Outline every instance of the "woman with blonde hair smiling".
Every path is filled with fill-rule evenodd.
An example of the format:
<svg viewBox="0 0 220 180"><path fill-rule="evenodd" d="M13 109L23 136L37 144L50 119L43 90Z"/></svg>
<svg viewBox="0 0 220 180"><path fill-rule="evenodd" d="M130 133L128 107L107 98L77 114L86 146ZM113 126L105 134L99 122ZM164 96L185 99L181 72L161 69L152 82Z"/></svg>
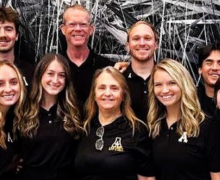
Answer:
<svg viewBox="0 0 220 180"><path fill-rule="evenodd" d="M98 70L94 74L92 86L89 97L86 104L86 118L84 128L86 135L82 139L79 145L76 157L75 167L76 171L79 176L76 180L155 180L152 161L151 146L151 141L148 135L147 129L144 123L135 116L130 106L130 101L129 88L123 75L119 71L112 67L109 66Z"/></svg>
<svg viewBox="0 0 220 180"><path fill-rule="evenodd" d="M147 117L151 135L153 139L153 151L155 162L157 180L204 180L216 180L220 178L220 150L218 144L219 135L218 130L220 129L219 126L214 119L208 119L202 111L198 99L196 92L196 88L192 78L186 68L180 63L171 59L166 59L159 62L154 68L152 72L149 84L149 112Z"/></svg>
<svg viewBox="0 0 220 180"><path fill-rule="evenodd" d="M16 153L16 127L17 123L21 118L24 101L26 95L26 91L22 77L19 71L15 65L11 62L7 61L0 61L0 179L2 180L6 179L10 179L10 176L14 173L10 172L7 172L9 165L13 158Z"/></svg>

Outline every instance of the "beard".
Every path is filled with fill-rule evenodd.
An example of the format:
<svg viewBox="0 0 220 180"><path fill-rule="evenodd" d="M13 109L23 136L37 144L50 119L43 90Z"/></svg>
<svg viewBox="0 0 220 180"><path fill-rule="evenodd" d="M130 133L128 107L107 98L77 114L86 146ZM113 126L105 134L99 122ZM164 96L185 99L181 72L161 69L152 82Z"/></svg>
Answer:
<svg viewBox="0 0 220 180"><path fill-rule="evenodd" d="M148 54L142 55L139 54L132 51L130 51L130 55L135 59L140 62L145 62L150 60L154 58L154 52L149 52Z"/></svg>

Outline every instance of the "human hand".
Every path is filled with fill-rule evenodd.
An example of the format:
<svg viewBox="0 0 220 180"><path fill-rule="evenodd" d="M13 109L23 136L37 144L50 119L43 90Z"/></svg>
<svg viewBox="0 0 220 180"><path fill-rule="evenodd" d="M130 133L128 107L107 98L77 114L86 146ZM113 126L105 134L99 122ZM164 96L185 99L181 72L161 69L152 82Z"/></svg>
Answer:
<svg viewBox="0 0 220 180"><path fill-rule="evenodd" d="M115 62L114 68L118 70L122 73L125 71L130 64L130 62L117 62L116 64Z"/></svg>

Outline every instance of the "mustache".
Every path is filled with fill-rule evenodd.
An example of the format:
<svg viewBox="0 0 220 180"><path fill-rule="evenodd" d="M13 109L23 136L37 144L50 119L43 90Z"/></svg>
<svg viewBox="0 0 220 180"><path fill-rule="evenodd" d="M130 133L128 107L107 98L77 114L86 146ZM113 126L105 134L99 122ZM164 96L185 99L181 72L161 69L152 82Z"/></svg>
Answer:
<svg viewBox="0 0 220 180"><path fill-rule="evenodd" d="M0 41L9 41L9 39L5 36L0 36Z"/></svg>

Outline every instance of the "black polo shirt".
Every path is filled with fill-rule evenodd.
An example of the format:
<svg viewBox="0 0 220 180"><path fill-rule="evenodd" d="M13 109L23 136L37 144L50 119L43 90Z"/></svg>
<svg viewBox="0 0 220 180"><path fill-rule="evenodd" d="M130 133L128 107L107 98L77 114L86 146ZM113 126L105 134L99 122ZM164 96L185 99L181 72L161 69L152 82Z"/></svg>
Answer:
<svg viewBox="0 0 220 180"><path fill-rule="evenodd" d="M154 176L153 163L152 165L151 141L148 136L147 128L142 124L140 124L140 129L135 129L135 134L132 138L132 129L129 125L127 120L121 116L114 121L110 124L104 126L104 133L103 138L104 142L104 146L102 150L96 150L95 145L96 140L100 138L96 135L96 131L101 125L97 117L91 121L91 129L89 135L83 138L79 145L76 158L75 166L78 176L79 174L78 180L137 180L137 174L145 176ZM122 151L112 148L115 146L120 147Z"/></svg>
<svg viewBox="0 0 220 180"><path fill-rule="evenodd" d="M90 90L93 76L96 70L108 66L114 66L115 63L104 57L94 53L90 48L90 52L89 55L86 60L82 65L78 66L71 61L68 57L66 53L64 55L69 61L70 66L72 75L73 86L74 86L76 93L76 95L78 99L82 105L84 104L89 95Z"/></svg>
<svg viewBox="0 0 220 180"><path fill-rule="evenodd" d="M216 108L215 114L215 118L220 122L220 109L218 109Z"/></svg>
<svg viewBox="0 0 220 180"><path fill-rule="evenodd" d="M198 137L194 138L187 138L188 142L183 141L179 142L180 136L176 131L178 123L174 123L169 129L165 119L163 119L161 129L159 136L154 139L153 146L153 151L156 167L156 179L159 180L211 180L210 172L220 172L220 155L219 140L220 134L219 132L220 126L217 120L211 119L207 119L203 121L200 125L200 133Z"/></svg>
<svg viewBox="0 0 220 180"><path fill-rule="evenodd" d="M207 96L205 92L205 88L204 85L200 84L199 85L199 86L197 90L198 95L202 110L209 116L212 117L214 116L216 110L216 106L214 102L214 98L211 98Z"/></svg>
<svg viewBox="0 0 220 180"><path fill-rule="evenodd" d="M141 77L136 74L132 69L131 64L130 64L124 73L123 73L127 81L128 85L130 89L131 102L131 106L137 117L145 122L147 121L146 118L148 111L148 84L150 77L149 77L145 80Z"/></svg>
<svg viewBox="0 0 220 180"><path fill-rule="evenodd" d="M17 152L16 143L14 140L13 135L13 123L14 115L13 110L10 110L7 114L4 127L4 131L6 135L5 144L6 142L7 149L2 149L4 148L0 147L0 179L2 180L6 180L13 176L13 172L10 172L10 170L8 168L14 156Z"/></svg>
<svg viewBox="0 0 220 180"><path fill-rule="evenodd" d="M22 150L21 148L23 162L21 171L18 174L18 179L27 180L43 179L46 177L49 179L63 180L63 179L67 180L74 179L73 168L76 147L78 142L63 128L63 123L61 120L57 120L57 106L55 105L48 111L42 108L40 108L39 120L40 124L36 135L32 138L23 138L22 141Z"/></svg>

